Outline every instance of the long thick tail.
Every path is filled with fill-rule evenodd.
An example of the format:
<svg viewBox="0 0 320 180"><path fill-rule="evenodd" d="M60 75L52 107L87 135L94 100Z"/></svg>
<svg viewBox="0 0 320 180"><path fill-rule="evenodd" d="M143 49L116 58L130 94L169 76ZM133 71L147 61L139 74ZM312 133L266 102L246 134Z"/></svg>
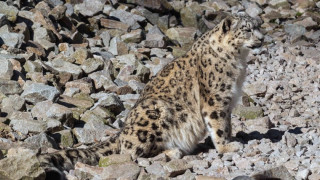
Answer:
<svg viewBox="0 0 320 180"><path fill-rule="evenodd" d="M40 164L45 170L48 177L48 173L52 175L49 176L57 175L61 177L63 176L63 170L68 171L74 168L75 162L80 162L91 165L98 165L99 160L102 156L106 156L112 154L119 153L120 147L119 139L116 135L107 140L98 144L92 146L86 149L70 149L58 151L53 153L43 154L39 154L38 157Z"/></svg>

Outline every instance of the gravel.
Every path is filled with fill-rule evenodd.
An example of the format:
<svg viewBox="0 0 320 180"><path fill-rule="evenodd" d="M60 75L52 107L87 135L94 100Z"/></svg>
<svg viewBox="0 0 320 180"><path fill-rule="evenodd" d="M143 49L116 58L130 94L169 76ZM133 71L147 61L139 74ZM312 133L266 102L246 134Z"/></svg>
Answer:
<svg viewBox="0 0 320 180"><path fill-rule="evenodd" d="M232 120L234 143L240 149L236 152L219 155L209 139L203 140L193 154L171 160L163 153L151 158L141 158L131 161L126 156L113 158L115 163L108 164L104 167L90 166L78 162L74 170L66 174L69 179L100 179L120 177L124 179L204 179L208 178L239 179L269 178L318 180L320 171L320 127L320 80L319 64L320 58L319 2L305 1L271 0L189 1L148 0L144 1L126 0L121 1L113 0L109 1L103 0L66 1L56 0L22 2L22 1L0 1L0 151L0 179L38 178L44 179L43 173L33 156L11 156L9 152L15 152L15 148L21 144L39 147L45 151L89 145L108 138L119 131L128 112L134 105L146 83L161 69L176 57L183 55L200 35L221 21L226 11L237 14L246 12L250 16L261 20L264 42L262 47L251 50L247 59L247 77L243 87L244 97L232 113ZM37 152L36 148L27 150Z"/></svg>

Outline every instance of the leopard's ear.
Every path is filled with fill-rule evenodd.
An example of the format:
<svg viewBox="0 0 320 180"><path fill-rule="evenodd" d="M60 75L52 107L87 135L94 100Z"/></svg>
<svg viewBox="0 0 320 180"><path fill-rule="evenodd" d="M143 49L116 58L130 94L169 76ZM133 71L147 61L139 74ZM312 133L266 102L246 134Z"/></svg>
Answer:
<svg viewBox="0 0 320 180"><path fill-rule="evenodd" d="M231 30L232 22L232 18L230 17L228 17L224 19L222 23L221 29L224 34Z"/></svg>

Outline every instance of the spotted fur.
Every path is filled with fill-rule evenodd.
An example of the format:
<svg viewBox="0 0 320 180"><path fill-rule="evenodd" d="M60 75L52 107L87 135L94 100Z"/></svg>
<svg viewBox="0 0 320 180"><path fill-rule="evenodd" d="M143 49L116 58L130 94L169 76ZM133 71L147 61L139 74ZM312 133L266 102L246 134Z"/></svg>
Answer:
<svg viewBox="0 0 320 180"><path fill-rule="evenodd" d="M254 32L257 25L253 19L245 17L228 17L210 31L207 32L193 44L192 48L183 56L169 63L147 84L140 97L126 119L126 125L118 135L109 140L93 146L87 149L75 149L60 151L56 153L40 155L39 158L43 166L48 168L53 167L59 170L67 170L72 169L75 162L79 161L90 164L96 164L100 157L114 153L131 154L132 158L153 156L166 150L178 150L186 154L191 153L208 131L218 152L222 153L237 150L230 143L231 126L230 113L237 100L245 74L245 58L248 52L243 50L244 47L252 47L260 42Z"/></svg>

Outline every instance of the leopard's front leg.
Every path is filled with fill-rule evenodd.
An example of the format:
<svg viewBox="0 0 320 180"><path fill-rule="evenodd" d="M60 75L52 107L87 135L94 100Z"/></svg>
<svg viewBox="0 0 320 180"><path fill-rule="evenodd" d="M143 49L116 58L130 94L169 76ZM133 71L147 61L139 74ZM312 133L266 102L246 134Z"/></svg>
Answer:
<svg viewBox="0 0 320 180"><path fill-rule="evenodd" d="M209 133L217 151L220 153L230 152L234 152L239 150L239 146L235 143L230 143L231 133L232 128L231 125L231 113L227 105L231 100L227 97L224 97L224 98L218 95L212 95L208 98L206 98L207 102L206 101L207 106L202 107L202 115L206 125Z"/></svg>

